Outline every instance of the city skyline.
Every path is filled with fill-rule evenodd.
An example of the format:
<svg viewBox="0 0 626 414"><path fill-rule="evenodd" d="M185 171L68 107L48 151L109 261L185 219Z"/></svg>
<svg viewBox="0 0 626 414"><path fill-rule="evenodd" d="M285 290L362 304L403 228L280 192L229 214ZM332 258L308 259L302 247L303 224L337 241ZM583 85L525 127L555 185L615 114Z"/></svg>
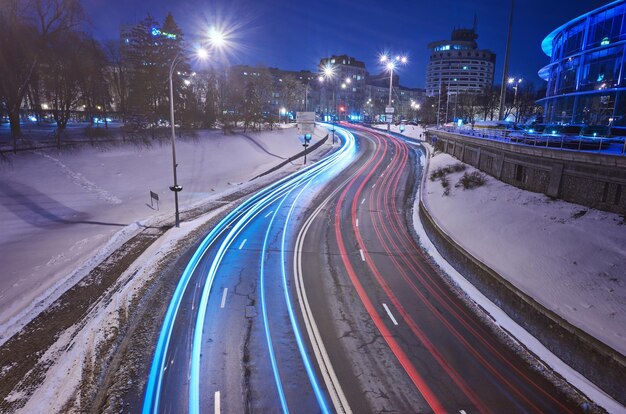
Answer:
<svg viewBox="0 0 626 414"><path fill-rule="evenodd" d="M160 22L170 11L186 35L199 36L206 26L215 23L232 27L237 34L238 46L229 57L228 64L262 65L290 70L316 70L320 58L334 54L347 54L365 62L369 73L376 74L383 71L377 61L379 54L385 51L399 52L409 55L409 65L399 73L403 85L424 88L429 52L426 45L433 41L447 39L454 28L472 26L476 14L479 47L496 52L496 66L494 84L499 84L501 79L507 26L510 3L486 0L468 5L455 0L427 0L416 4L406 1L393 1L384 10L372 0L360 2L349 0L336 4L326 1L319 2L314 7L281 0L259 3L242 0L227 3L222 1L211 4L198 0L172 6L161 0L155 1L148 5L130 1L113 0L105 4L97 0L84 0L84 5L88 21L86 30L92 32L99 40L116 39L121 24L134 25L149 13ZM553 29L605 2L592 1L571 3L564 0L530 0L516 5L509 73L533 83L540 88L545 85L536 72L550 60L541 50L541 41ZM350 18L337 22L335 15ZM430 10L435 10L435 4L441 12L428 14Z"/></svg>

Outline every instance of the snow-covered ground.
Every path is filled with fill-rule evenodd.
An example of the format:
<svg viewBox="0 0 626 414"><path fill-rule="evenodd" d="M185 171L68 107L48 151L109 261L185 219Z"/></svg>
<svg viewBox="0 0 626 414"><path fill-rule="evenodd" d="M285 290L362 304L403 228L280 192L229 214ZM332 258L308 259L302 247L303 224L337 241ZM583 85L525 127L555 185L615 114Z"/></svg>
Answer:
<svg viewBox="0 0 626 414"><path fill-rule="evenodd" d="M488 176L486 184L473 190L454 187L464 172L448 174L451 187L449 196L443 196L443 188L440 182L427 180L424 197L427 207L441 227L471 253L546 307L620 352L626 354L626 254L626 226L622 217L615 214L596 210L558 200L554 201L544 195L521 190ZM429 171L460 162L449 155L440 153L431 158ZM467 172L475 171L468 165Z"/></svg>
<svg viewBox="0 0 626 414"><path fill-rule="evenodd" d="M20 154L10 158L10 163L0 165L0 250L2 254L2 273L0 277L0 345L22 326L86 274L98 263L146 225L156 225L173 218L174 202L169 186L173 183L171 145L166 141L147 147L128 145L114 147L104 150L88 146L72 152L51 150ZM227 135L217 131L199 132L195 138L177 141L178 182L185 188L180 194L180 211L237 189L241 184L303 150L295 127L268 132ZM159 195L159 209L150 205L150 190ZM318 127L311 144L322 138L327 132Z"/></svg>
<svg viewBox="0 0 626 414"><path fill-rule="evenodd" d="M553 200L544 195L522 190L485 175L487 182L481 187L471 190L454 187L464 172L449 173L450 194L444 197L441 182L427 179L423 192L424 201L432 216L449 235L472 254L546 307L621 353L626 355L626 223L621 216L558 200ZM448 154L437 153L429 161L429 172L443 166L460 162ZM404 135L418 139L422 131L420 127L407 126ZM467 165L467 173L477 170ZM399 132L398 127L392 126L392 132Z"/></svg>

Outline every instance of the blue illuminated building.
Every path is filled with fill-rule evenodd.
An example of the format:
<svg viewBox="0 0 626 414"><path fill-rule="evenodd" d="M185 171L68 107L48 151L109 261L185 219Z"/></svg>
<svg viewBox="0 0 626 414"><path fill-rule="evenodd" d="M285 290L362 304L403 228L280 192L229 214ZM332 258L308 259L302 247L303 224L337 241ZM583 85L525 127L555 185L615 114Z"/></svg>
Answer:
<svg viewBox="0 0 626 414"><path fill-rule="evenodd" d="M545 123L626 126L626 73L625 69L626 33L626 0L617 0L609 3L574 19L551 32L542 42L542 49L551 59L550 64L539 70L539 76L548 82L546 97L537 102L544 107L544 119Z"/></svg>
<svg viewBox="0 0 626 414"><path fill-rule="evenodd" d="M456 95L469 92L480 93L493 85L496 55L489 50L479 49L477 42L476 19L472 29L457 28L453 30L451 40L445 40L429 43L428 48L431 52L426 73L426 96L437 96L445 90L450 94Z"/></svg>

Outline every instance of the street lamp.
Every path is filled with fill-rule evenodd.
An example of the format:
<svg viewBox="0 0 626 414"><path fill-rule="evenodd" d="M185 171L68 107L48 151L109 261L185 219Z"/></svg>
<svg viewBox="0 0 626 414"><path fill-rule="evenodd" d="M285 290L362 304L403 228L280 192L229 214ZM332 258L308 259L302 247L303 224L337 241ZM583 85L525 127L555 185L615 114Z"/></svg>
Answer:
<svg viewBox="0 0 626 414"><path fill-rule="evenodd" d="M512 86L514 90L514 98L513 107L515 110L516 106L516 102L518 89L519 85L522 81L522 78L517 79L513 78L509 78L508 80L508 84L514 86ZM515 121L517 124L518 120L518 110L516 110L515 117Z"/></svg>
<svg viewBox="0 0 626 414"><path fill-rule="evenodd" d="M387 111L391 111L392 99L393 77L393 72L399 65L403 65L408 62L408 58L405 56L397 56L393 59L392 59L384 53L380 58L381 63L385 64L385 68L389 71L390 77L389 87L388 106L386 109L387 127L387 131L390 131L390 124L389 115L392 113L387 113Z"/></svg>
<svg viewBox="0 0 626 414"><path fill-rule="evenodd" d="M280 116L281 116L285 117L287 113L287 109L285 107L281 107L279 111L279 123L280 121ZM285 121L284 123L286 123Z"/></svg>
<svg viewBox="0 0 626 414"><path fill-rule="evenodd" d="M333 81L332 95L333 107L333 114L332 119L333 127L332 131L333 137L333 144L335 144L335 115L334 115L336 108L336 87L337 85L335 79L335 66L328 64L322 68L322 72L318 78L319 82L322 83L328 81Z"/></svg>
<svg viewBox="0 0 626 414"><path fill-rule="evenodd" d="M174 192L175 202L175 226L180 228L180 219L178 197L178 193L184 188L177 182L177 167L175 139L175 124L173 76L176 66L184 60L184 51L181 51L176 54L170 65L169 71L170 113L171 137L172 153L173 175L174 182L172 187L170 185L170 190ZM209 34L209 43L216 48L222 47L225 43L225 38L224 34L214 29L213 28ZM196 55L199 59L204 60L209 57L208 50L201 48L196 51Z"/></svg>
<svg viewBox="0 0 626 414"><path fill-rule="evenodd" d="M420 104L412 100L411 103L411 107L415 112L415 117L417 123L417 112L420 108Z"/></svg>

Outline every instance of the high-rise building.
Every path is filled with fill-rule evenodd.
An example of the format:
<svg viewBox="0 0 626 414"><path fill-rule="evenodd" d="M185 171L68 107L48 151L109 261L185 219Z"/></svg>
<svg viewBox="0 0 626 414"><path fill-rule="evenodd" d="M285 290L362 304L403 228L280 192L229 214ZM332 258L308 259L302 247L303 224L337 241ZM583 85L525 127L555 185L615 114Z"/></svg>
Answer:
<svg viewBox="0 0 626 414"><path fill-rule="evenodd" d="M320 60L320 72L323 74L325 68L332 68L332 78L323 80L320 92L320 112L343 115L347 116L354 112L360 112L362 108L365 97L365 88L368 75L364 62L356 60L356 59L347 55L334 55Z"/></svg>
<svg viewBox="0 0 626 414"><path fill-rule="evenodd" d="M469 29L456 29L452 31L451 40L444 40L430 43L428 47L431 51L426 77L426 96L436 96L443 90L447 90L449 94L461 94L465 92L479 92L493 84L496 55L491 51L478 48L477 40L478 36L475 27Z"/></svg>
<svg viewBox="0 0 626 414"><path fill-rule="evenodd" d="M542 48L545 54L550 57L550 63L539 71L539 76L548 82L546 97L537 102L544 106L544 121L548 123L564 123L613 126L626 125L626 62L626 1L618 0L609 3L567 22L550 33L542 42Z"/></svg>

